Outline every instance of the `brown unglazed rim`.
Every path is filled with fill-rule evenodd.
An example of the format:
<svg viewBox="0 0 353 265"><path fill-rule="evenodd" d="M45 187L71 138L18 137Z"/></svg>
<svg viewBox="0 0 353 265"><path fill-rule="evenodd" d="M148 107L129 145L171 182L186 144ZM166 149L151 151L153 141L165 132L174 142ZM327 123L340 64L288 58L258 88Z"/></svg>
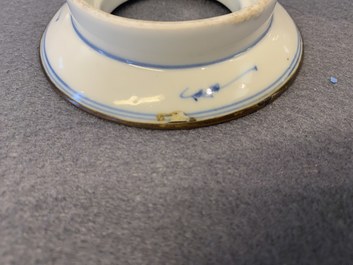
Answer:
<svg viewBox="0 0 353 265"><path fill-rule="evenodd" d="M281 86L275 91L264 99L259 102L247 107L243 109L223 116L200 121L194 120L186 122L173 122L156 124L150 123L145 123L133 122L106 115L86 107L71 98L61 91L51 80L46 71L42 61L41 56L39 56L40 64L45 75L54 91L55 91L66 100L71 103L78 108L97 117L113 122L133 127L136 127L148 129L167 130L186 129L191 129L209 126L218 124L240 118L253 113L263 108L275 100L283 93L287 90L289 86L293 83L301 69L303 63L304 53L304 42L302 37L301 42L302 47L298 65L296 68L282 86ZM301 36L300 30L299 32L300 36Z"/></svg>

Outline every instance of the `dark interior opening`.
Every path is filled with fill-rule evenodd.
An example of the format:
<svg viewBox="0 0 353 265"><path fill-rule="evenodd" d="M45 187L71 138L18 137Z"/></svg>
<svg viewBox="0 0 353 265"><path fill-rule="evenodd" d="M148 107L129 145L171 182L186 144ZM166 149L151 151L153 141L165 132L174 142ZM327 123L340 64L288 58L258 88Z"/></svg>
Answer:
<svg viewBox="0 0 353 265"><path fill-rule="evenodd" d="M154 21L178 21L193 20L213 17L228 14L231 12L227 7L215 0L130 0L119 6L111 13L114 15L129 18Z"/></svg>

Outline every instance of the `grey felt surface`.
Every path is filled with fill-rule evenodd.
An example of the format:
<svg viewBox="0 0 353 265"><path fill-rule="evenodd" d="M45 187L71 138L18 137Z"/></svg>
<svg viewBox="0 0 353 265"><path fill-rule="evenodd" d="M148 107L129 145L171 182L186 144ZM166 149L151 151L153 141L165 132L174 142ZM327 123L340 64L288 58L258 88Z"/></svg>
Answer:
<svg viewBox="0 0 353 265"><path fill-rule="evenodd" d="M302 70L292 87L271 105L247 117L216 126L188 131L155 131L132 128L104 121L75 108L53 92L40 67L38 51L39 40L48 22L64 0L15 0L0 2L0 231L0 265L63 264L287 264L353 264L353 0L281 0L296 21L305 39L305 58ZM333 85L327 80L331 76L338 77L338 85ZM188 2L184 1L185 8L189 9Z"/></svg>

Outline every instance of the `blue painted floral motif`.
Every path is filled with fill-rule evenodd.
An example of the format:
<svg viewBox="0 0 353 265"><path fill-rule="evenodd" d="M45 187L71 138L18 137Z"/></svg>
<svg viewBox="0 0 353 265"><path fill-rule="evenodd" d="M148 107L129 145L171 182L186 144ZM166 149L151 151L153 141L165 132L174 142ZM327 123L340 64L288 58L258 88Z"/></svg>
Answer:
<svg viewBox="0 0 353 265"><path fill-rule="evenodd" d="M257 72L259 67L255 66L247 70L243 73L236 77L228 83L221 85L218 83L216 83L212 85L207 88L203 88L198 90L195 92L191 93L187 93L190 89L191 88L187 88L180 94L180 98L185 99L192 99L197 102L202 98L210 98L214 97L214 95L218 93L223 89L235 83L245 76L251 73L252 72Z"/></svg>

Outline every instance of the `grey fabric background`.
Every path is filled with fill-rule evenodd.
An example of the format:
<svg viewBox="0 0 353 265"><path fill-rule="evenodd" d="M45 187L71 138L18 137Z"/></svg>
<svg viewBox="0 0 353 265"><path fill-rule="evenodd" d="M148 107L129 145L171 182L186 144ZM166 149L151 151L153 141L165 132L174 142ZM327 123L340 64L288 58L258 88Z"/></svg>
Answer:
<svg viewBox="0 0 353 265"><path fill-rule="evenodd" d="M217 126L187 131L154 131L127 127L102 120L75 108L53 92L40 67L38 51L39 40L48 22L64 1L60 0L15 0L0 1L0 264L63 264L330 264L353 264L353 0L281 0L296 21L305 39L305 58L303 67L296 81L289 90L271 105L247 117ZM180 1L188 14L163 11L163 0L157 1L151 6L151 1L146 1L145 6L132 6L120 11L126 15L138 12L139 16L151 16L155 12L166 18L187 17L192 12L207 15L214 7L194 9L203 2ZM333 85L327 80L331 76L338 77L338 85Z"/></svg>

